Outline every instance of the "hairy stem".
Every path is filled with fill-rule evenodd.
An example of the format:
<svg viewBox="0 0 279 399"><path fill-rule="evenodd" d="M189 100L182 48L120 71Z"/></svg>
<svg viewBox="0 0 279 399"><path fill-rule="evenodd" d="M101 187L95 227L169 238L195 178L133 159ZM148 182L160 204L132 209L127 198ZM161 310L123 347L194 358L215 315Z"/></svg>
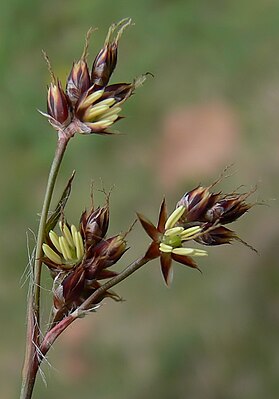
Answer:
<svg viewBox="0 0 279 399"><path fill-rule="evenodd" d="M108 281L100 287L77 308L74 312L70 314L61 321L55 326L46 334L44 339L40 347L40 352L44 357L55 341L64 330L77 319L81 317L86 314L86 311L88 311L105 295L106 291L125 279L141 267L147 263L150 259L142 257L132 263L128 266L119 274Z"/></svg>
<svg viewBox="0 0 279 399"><path fill-rule="evenodd" d="M38 370L39 362L37 355L37 349L40 345L40 289L42 262L42 246L44 238L44 232L51 200L57 176L69 139L69 137L62 136L58 140L55 155L50 170L43 205L38 230L34 265L32 270L30 291L28 295L27 320L26 350L24 364L22 372L22 386L20 399L29 399L31 398L36 376Z"/></svg>

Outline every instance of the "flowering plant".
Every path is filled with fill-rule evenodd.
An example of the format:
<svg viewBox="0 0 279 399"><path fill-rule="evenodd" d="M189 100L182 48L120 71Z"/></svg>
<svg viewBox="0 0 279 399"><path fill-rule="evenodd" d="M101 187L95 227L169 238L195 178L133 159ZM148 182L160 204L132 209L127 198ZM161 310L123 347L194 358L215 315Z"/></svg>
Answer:
<svg viewBox="0 0 279 399"><path fill-rule="evenodd" d="M65 88L53 73L48 57L44 53L51 77L47 98L47 113L41 112L57 132L57 145L50 171L38 230L35 254L31 270L31 287L28 298L26 351L23 372L21 399L31 399L37 373L49 350L57 338L74 321L96 311L105 297L119 301L122 297L111 289L153 259L159 258L164 281L167 285L171 284L173 273L173 262L177 262L191 268L200 270L195 259L209 255L204 247L228 244L236 240L243 242L234 231L225 226L235 221L250 209L254 205L245 201L251 193L225 193L212 191L219 180L207 187L199 186L185 193L177 203L174 210L168 215L165 198L161 205L156 226L141 214L137 214L138 219L151 241L145 252L119 273L113 267L123 256L127 250L127 232L108 236L110 214L108 194L104 205L95 207L92 196L91 208L82 212L79 221L76 225L70 223L65 216L65 207L71 191L74 173L69 180L54 211L48 216L56 180L65 151L70 140L76 133L109 135L114 133L109 129L122 118L120 113L124 103L146 79L146 74L129 83L109 84L110 78L116 66L119 40L125 28L131 24L131 19L125 19L110 27L103 47L96 56L90 69L87 62L89 38L92 30L88 32L83 52L79 61L73 63ZM53 278L51 320L46 331L42 334L40 313L41 279L43 264Z"/></svg>

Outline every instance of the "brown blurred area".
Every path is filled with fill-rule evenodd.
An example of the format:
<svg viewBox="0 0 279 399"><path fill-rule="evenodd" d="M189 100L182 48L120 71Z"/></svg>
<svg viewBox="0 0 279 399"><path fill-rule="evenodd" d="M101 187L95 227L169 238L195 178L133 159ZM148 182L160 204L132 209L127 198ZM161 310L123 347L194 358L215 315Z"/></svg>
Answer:
<svg viewBox="0 0 279 399"><path fill-rule="evenodd" d="M158 157L158 179L166 191L176 188L180 184L184 183L186 178L193 180L202 176L212 176L222 169L226 163L232 163L240 147L240 133L239 125L237 121L237 115L231 107L221 102L213 102L207 103L171 110L165 117L163 121L162 134L158 139L159 141L157 157Z"/></svg>
<svg viewBox="0 0 279 399"><path fill-rule="evenodd" d="M252 200L259 203L231 227L245 240L257 248L259 256L240 244L209 249L209 256L200 262L202 274L175 264L174 280L170 290L164 286L157 260L153 262L115 289L126 301L118 303L107 300L96 313L76 322L56 343L42 369L46 385L39 375L34 398L163 399L277 399L279 395L278 371L279 367L279 276L277 251L279 235L278 215L279 173L279 3L272 1L175 1L154 0L128 3L124 0L102 2L82 1L41 2L13 0L2 4L0 19L0 66L1 74L0 111L2 130L0 137L1 161L1 268L0 291L1 316L0 345L0 398L7 399L18 397L21 367L24 353L26 298L28 287L24 272L28 259L28 249L32 251L49 166L55 146L55 132L35 110L46 108L46 87L49 82L48 72L41 55L42 48L48 52L55 71L64 82L73 62L81 54L85 32L92 25L100 28L94 33L90 47L90 60L97 52L111 23L129 15L137 24L125 32L121 40L118 66L111 83L128 81L147 71L154 73L123 108L125 118L116 127L123 134L113 137L75 137L70 144L57 185L56 201L72 171L76 168L76 176L66 214L69 222L77 224L82 210L90 204L90 187L92 179L101 186L112 187L110 235L127 229L139 211L155 222L162 197L166 196L170 213L183 194L199 184L208 185L216 179L225 167L232 164L229 177L220 182L217 188L228 193L241 186L244 192L258 185ZM129 250L119 265L119 270L144 252L149 241L137 224L128 237ZM44 269L43 282L43 326L47 324L52 280ZM96 191L96 203L104 203L103 193Z"/></svg>

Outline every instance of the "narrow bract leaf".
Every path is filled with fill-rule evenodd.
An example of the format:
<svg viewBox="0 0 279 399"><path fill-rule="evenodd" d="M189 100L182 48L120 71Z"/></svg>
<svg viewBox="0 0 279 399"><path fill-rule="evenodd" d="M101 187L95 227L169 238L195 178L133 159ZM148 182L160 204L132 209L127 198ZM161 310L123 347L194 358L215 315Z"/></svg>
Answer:
<svg viewBox="0 0 279 399"><path fill-rule="evenodd" d="M47 221L45 229L45 236L47 236L50 231L54 229L56 225L60 218L62 212L65 207L65 206L70 195L73 180L75 175L75 171L74 170L66 186L58 203L54 211Z"/></svg>

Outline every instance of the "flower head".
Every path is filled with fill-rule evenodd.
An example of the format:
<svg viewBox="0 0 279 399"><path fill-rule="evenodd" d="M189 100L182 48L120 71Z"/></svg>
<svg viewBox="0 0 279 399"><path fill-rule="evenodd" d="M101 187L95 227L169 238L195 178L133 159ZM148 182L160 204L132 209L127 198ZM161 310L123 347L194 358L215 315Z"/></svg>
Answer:
<svg viewBox="0 0 279 399"><path fill-rule="evenodd" d="M119 40L125 28L131 24L131 19L127 18L121 21L117 24L113 24L110 28L103 47L97 55L93 63L91 73L87 62L89 38L92 30L88 32L83 53L79 61L74 62L68 77L65 90L61 87L61 83L56 79L53 73L48 59L46 55L45 56L52 78L52 82L48 91L48 109L47 114L41 113L47 117L52 126L57 130L59 135L65 135L71 138L75 133L88 134L94 133L101 134L112 134L107 129L120 119L120 113L122 109L122 105L146 79L145 75L141 76L130 83L124 83L108 85L111 76L116 66Z"/></svg>
<svg viewBox="0 0 279 399"><path fill-rule="evenodd" d="M202 226L201 234L196 237L196 241L205 245L219 245L231 243L234 240L241 240L234 231L231 230L223 226L237 220L254 205L245 201L255 190L242 194L235 192L229 194L225 194L221 192L214 193L210 191L214 184L205 188L200 186L190 191L185 193L183 197L177 202L177 207L183 206L185 207L185 211L181 217L180 222L182 226L186 227L194 223Z"/></svg>
<svg viewBox="0 0 279 399"><path fill-rule="evenodd" d="M174 211L167 217L166 205L165 200L162 202L157 227L142 215L138 214L140 222L152 241L145 255L146 259L153 259L160 256L161 268L165 282L169 284L172 278L172 260L193 268L199 268L191 257L199 257L208 255L205 250L188 247L187 242L191 240L203 245L212 246L231 243L235 239L251 247L239 238L235 232L223 226L236 220L249 210L253 205L246 202L247 197L254 191L242 194L235 193L227 194L220 192L215 193L210 191L214 184L207 187L199 186L188 192L179 200Z"/></svg>
<svg viewBox="0 0 279 399"><path fill-rule="evenodd" d="M172 280L173 273L172 270L172 259L188 267L199 268L192 258L192 257L207 256L207 251L183 246L187 241L194 240L199 235L202 230L200 226L194 226L186 228L177 225L185 211L185 206L180 206L174 210L168 218L167 217L166 203L164 199L161 206L157 227L142 215L138 214L138 217L143 227L147 233L153 240L148 249L145 256L150 259L160 257L161 269L166 284L169 285Z"/></svg>
<svg viewBox="0 0 279 399"><path fill-rule="evenodd" d="M94 291L100 287L100 280L115 277L118 273L110 268L119 261L127 249L125 235L119 234L106 238L109 222L109 207L107 198L107 203L102 207L92 208L88 211L84 211L81 216L79 226L70 225L64 220L59 222L59 233L54 232L54 228L48 231L42 248L44 254L43 261L50 270L51 274L54 279L53 291L54 295L54 305L55 321L61 320L68 311L74 309L90 296ZM105 291L103 296L99 301L105 297L109 297L119 300L119 296L112 291Z"/></svg>

